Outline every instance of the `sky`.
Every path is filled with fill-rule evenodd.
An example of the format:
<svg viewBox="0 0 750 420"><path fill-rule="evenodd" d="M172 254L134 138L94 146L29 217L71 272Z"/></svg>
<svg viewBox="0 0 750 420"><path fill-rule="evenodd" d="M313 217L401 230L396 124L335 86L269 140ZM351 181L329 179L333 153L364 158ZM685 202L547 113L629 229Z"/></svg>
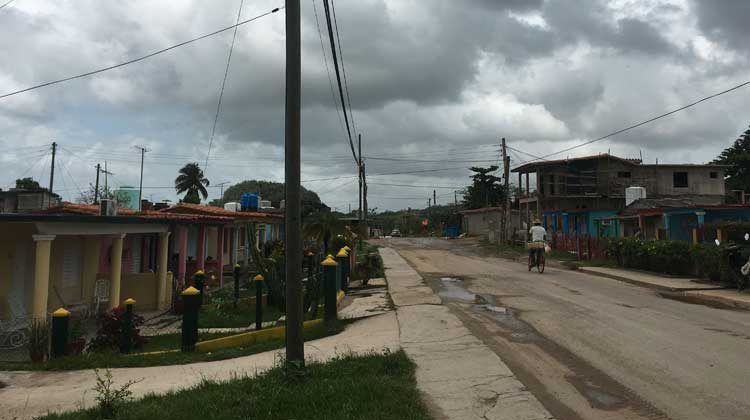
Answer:
<svg viewBox="0 0 750 420"><path fill-rule="evenodd" d="M335 8L355 136L361 132L369 186L369 207L380 209L424 208L435 189L438 204L449 204L470 181L469 167L498 163L500 138L508 141L512 167L536 155L544 155L576 145L750 80L746 70L750 60L749 2L745 0L706 1L700 0L337 0ZM179 168L190 161L204 166L233 34L230 30L126 67L0 99L0 188L12 187L16 178L31 176L48 186L52 140L58 143L54 190L71 202L95 180L95 164L107 162L109 186L139 185L140 153L136 146L145 147L144 198L177 200L172 184ZM0 94L116 64L234 24L242 0L178 1L15 0L0 11ZM285 34L283 10L239 27L228 73L206 176L211 181L209 200L218 197L222 187L247 179L283 180ZM327 205L343 211L357 207L357 171L345 131L321 0L302 0L302 178L304 187L316 191ZM750 125L750 86L618 136L554 156L561 158L608 152L623 157L643 157L644 161L701 163L712 160ZM244 0L241 17L247 19L283 5L283 0Z"/></svg>

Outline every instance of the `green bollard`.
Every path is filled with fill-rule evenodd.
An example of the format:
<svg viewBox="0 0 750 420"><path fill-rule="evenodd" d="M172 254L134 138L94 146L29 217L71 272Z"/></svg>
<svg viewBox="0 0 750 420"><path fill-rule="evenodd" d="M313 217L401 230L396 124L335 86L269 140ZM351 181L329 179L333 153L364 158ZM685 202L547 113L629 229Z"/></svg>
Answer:
<svg viewBox="0 0 750 420"><path fill-rule="evenodd" d="M133 345L132 329L133 321L133 306L136 302L133 298L128 298L123 303L125 310L122 317L120 352L124 354L127 354L131 352Z"/></svg>
<svg viewBox="0 0 750 420"><path fill-rule="evenodd" d="M199 308L202 307L204 299L205 278L205 274L203 270L199 270L194 273L194 280L195 288L199 291L198 304Z"/></svg>
<svg viewBox="0 0 750 420"><path fill-rule="evenodd" d="M57 358L65 356L67 352L70 312L61 307L52 313L52 326L51 349L51 358Z"/></svg>
<svg viewBox="0 0 750 420"><path fill-rule="evenodd" d="M336 299L337 289L336 291L337 264L332 255L330 255L320 264L323 266L324 288L324 320L327 322L333 321L337 319L337 304Z"/></svg>
<svg viewBox="0 0 750 420"><path fill-rule="evenodd" d="M239 297L239 290L240 268L241 268L240 264L236 264L234 267L233 277L234 283L234 308L237 308Z"/></svg>
<svg viewBox="0 0 750 420"><path fill-rule="evenodd" d="M348 290L349 274L349 255L345 248L342 248L337 255L337 261L340 267L341 274L341 278L340 289L345 292Z"/></svg>
<svg viewBox="0 0 750 420"><path fill-rule="evenodd" d="M256 296L256 303L255 301L256 309L256 331L262 329L262 286L264 281L264 277L260 274L259 274L254 277Z"/></svg>
<svg viewBox="0 0 750 420"><path fill-rule="evenodd" d="M182 352L191 352L195 350L195 345L198 338L198 319L200 306L199 301L200 294L199 290L191 286L184 290L181 294L183 301L182 339L181 348Z"/></svg>

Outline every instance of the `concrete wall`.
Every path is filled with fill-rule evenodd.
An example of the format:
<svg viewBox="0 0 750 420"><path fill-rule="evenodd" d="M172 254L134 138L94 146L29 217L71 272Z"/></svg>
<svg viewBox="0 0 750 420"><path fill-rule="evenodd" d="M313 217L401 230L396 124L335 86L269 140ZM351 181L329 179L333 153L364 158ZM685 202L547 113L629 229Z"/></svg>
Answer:
<svg viewBox="0 0 750 420"><path fill-rule="evenodd" d="M121 282L121 299L124 300L128 298L132 298L136 300L136 308L150 310L156 308L157 300L157 287L158 275L155 273L140 273L136 274L131 274L123 275ZM171 289L167 295L171 297Z"/></svg>
<svg viewBox="0 0 750 420"><path fill-rule="evenodd" d="M639 167L637 172L639 176L654 179L655 183L651 186L646 186L647 192L647 196L676 196L688 194L693 195L710 195L725 196L724 170L720 168L690 167L663 165L650 165L648 166ZM684 188L674 188L674 172L688 172L688 187ZM716 178L710 178L712 172L716 173Z"/></svg>
<svg viewBox="0 0 750 420"><path fill-rule="evenodd" d="M31 235L36 232L32 223L1 223L0 227L2 231L2 238L0 242L0 319L7 319L13 316L25 316L27 309L31 307L35 245Z"/></svg>

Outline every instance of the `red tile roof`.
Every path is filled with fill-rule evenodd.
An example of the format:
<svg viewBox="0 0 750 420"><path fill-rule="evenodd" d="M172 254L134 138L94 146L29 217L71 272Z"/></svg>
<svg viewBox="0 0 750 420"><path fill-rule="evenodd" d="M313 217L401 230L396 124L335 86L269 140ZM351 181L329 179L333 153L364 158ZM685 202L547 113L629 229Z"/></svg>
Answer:
<svg viewBox="0 0 750 420"><path fill-rule="evenodd" d="M156 211L148 211L138 212L132 209L126 208L120 208L118 211L118 216L126 216L136 218L141 218L155 220L174 221L178 222L231 223L235 218L218 215L208 214L192 214L176 213ZM99 206L95 205L65 202L60 204L46 209L33 212L39 214L59 214L82 215L95 216L99 215Z"/></svg>
<svg viewBox="0 0 750 420"><path fill-rule="evenodd" d="M255 219L260 221L275 222L273 221L281 222L284 218L284 216L280 214L257 212L235 212L224 210L223 208L210 206L184 203L180 203L175 206L159 210L159 212L167 213L209 215L213 216L226 217L234 219Z"/></svg>

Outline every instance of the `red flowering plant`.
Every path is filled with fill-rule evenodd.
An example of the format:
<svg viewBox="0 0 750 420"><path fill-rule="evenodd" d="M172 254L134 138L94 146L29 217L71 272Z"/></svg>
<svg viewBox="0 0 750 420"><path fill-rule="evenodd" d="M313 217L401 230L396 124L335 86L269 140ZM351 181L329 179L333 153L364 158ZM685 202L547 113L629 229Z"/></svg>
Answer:
<svg viewBox="0 0 750 420"><path fill-rule="evenodd" d="M98 329L95 338L92 339L87 348L90 351L97 352L114 351L118 351L122 337L123 319L125 313L125 309L122 305L98 315L97 320ZM136 350L142 350L147 338L141 336L139 327L145 322L144 317L134 314L133 315L131 326L131 336L133 340L133 348Z"/></svg>

